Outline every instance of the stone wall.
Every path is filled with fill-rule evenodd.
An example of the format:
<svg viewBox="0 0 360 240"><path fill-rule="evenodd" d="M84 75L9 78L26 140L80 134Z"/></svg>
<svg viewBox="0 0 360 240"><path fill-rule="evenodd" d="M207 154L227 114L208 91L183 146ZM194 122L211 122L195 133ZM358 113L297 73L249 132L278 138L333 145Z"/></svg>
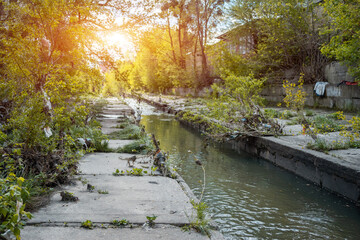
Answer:
<svg viewBox="0 0 360 240"><path fill-rule="evenodd" d="M338 86L334 84L329 83L326 87L324 96L317 96L314 92L314 84L308 85L304 85L304 89L307 94L306 105L313 107L319 107L332 108L346 110L351 110L356 111L360 110L360 86L354 86L342 85ZM282 102L285 96L285 90L281 84L271 85L272 86L265 87L261 94L267 101L273 103L277 103Z"/></svg>
<svg viewBox="0 0 360 240"><path fill-rule="evenodd" d="M343 84L339 86L337 85L343 81L354 82L354 78L349 74L346 67L337 62L334 62L327 65L324 70L326 79L329 84L326 87L324 96L317 96L314 92L314 88L315 84L304 85L304 89L307 93L306 106L331 108L356 111L360 110L360 86L352 86ZM285 95L284 87L280 84L273 84L273 85L265 87L261 94L266 100L273 103L277 103L282 102Z"/></svg>
<svg viewBox="0 0 360 240"><path fill-rule="evenodd" d="M325 66L324 73L325 78L329 83L333 84L337 84L343 81L355 82L354 81L354 77L351 76L348 72L348 68L338 62L333 62Z"/></svg>

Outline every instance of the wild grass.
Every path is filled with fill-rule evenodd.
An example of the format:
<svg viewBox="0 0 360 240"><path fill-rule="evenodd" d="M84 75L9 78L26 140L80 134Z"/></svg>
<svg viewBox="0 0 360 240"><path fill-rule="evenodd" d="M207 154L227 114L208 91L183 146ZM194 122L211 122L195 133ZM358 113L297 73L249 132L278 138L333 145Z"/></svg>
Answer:
<svg viewBox="0 0 360 240"><path fill-rule="evenodd" d="M138 140L136 139L141 139L142 133L142 128L138 127L140 126L132 125L127 125L126 127L118 131L113 132L109 134L108 135L109 139L116 139L120 140L129 139Z"/></svg>
<svg viewBox="0 0 360 240"><path fill-rule="evenodd" d="M270 118L278 118L282 115L281 114L278 110L270 108L266 108L268 109L264 109L264 113L265 117Z"/></svg>
<svg viewBox="0 0 360 240"><path fill-rule="evenodd" d="M284 110L281 114L280 118L285 119L289 119L297 115L293 112L288 110Z"/></svg>
<svg viewBox="0 0 360 240"><path fill-rule="evenodd" d="M329 142L324 139L317 138L314 142L309 142L306 147L309 149L310 149L327 153L328 151L335 150L339 150L353 148L359 148L360 146L360 141L342 141L338 140L330 142Z"/></svg>
<svg viewBox="0 0 360 240"><path fill-rule="evenodd" d="M312 125L320 132L332 132L341 131L343 128L337 121L332 118L330 118L326 116L315 116L312 121Z"/></svg>

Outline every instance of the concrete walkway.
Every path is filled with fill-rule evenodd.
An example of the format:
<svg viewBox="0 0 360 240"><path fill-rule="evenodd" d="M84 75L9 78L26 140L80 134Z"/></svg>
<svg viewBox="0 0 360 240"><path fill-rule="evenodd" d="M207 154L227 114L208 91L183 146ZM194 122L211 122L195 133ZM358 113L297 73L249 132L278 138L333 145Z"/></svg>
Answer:
<svg viewBox="0 0 360 240"><path fill-rule="evenodd" d="M103 240L110 239L190 239L208 239L208 237L192 230L185 232L180 228L189 222L189 218L195 214L189 198L177 181L170 178L161 176L158 172L152 173L151 168L152 160L146 156L137 155L137 159L134 168L141 168L148 173L143 176L116 176L112 174L116 169L125 171L133 169L128 166L126 159L134 155L118 153L92 153L85 156L81 161L79 167L80 174L72 185L66 186L53 194L50 204L34 213L34 217L29 221L21 233L22 239L27 240L38 240L99 239ZM129 116L132 112L131 108L114 99L104 111L103 118L99 119L106 134L116 130L117 119ZM67 191L73 193L79 200L75 202L67 202L61 201L60 191ZM130 140L110 140L110 146L117 147L128 144ZM130 223L123 227L114 226L110 222L125 219ZM91 220L95 227L90 230L81 227L81 223L87 220ZM157 216L154 227L146 226L147 216ZM215 232L210 239L224 239L219 232ZM89 192L87 184L93 185L94 189Z"/></svg>

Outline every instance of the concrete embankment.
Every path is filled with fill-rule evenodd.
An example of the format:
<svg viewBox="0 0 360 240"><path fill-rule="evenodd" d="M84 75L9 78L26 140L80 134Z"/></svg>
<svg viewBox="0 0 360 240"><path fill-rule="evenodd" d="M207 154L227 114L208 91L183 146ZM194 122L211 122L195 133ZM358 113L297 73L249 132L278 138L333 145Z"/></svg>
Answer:
<svg viewBox="0 0 360 240"><path fill-rule="evenodd" d="M110 153L93 153L85 155L81 160L79 166L79 173L74 179L71 185L63 186L54 193L48 205L33 213L34 217L28 222L21 234L23 240L59 240L74 239L78 240L87 239L134 239L138 240L159 239L181 239L196 240L209 239L209 237L201 234L192 229L186 232L182 231L182 226L188 225L196 214L190 201L191 191L185 183L162 175L159 171L151 169L153 159L146 155L139 155L112 152ZM98 119L102 125L102 131L107 134L118 130L116 127L120 118L126 118L132 111L130 107L119 101L113 99L104 111L102 118ZM121 147L134 140L110 140L110 147ZM72 201L62 201L65 190L78 200ZM211 239L223 239L222 235L217 231L212 231ZM136 159L130 167L128 160L136 155ZM154 216L154 225L150 226L148 219ZM130 174L142 168L142 174Z"/></svg>
<svg viewBox="0 0 360 240"><path fill-rule="evenodd" d="M279 137L249 137L236 140L231 140L225 143L230 145L235 151L245 151L254 155L258 156L271 162L312 182L329 191L342 196L360 205L360 149L354 149L331 151L328 154L304 148L304 139L308 136L281 136ZM142 100L152 105L165 112L180 116L184 113L184 109L177 108L170 104L158 101L157 98L146 97L142 97ZM184 124L200 131L206 131L206 124L184 120L179 118L180 122Z"/></svg>

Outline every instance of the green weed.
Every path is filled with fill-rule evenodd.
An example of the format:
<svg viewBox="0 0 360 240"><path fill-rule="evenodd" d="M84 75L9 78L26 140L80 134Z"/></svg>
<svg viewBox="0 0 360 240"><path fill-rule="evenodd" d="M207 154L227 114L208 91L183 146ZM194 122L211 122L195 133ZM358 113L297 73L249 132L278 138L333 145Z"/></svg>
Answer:
<svg viewBox="0 0 360 240"><path fill-rule="evenodd" d="M95 228L94 227L93 222L91 220L87 220L83 222L82 221L81 226L82 228L91 229Z"/></svg>
<svg viewBox="0 0 360 240"><path fill-rule="evenodd" d="M106 190L98 190L98 193L101 194L108 194L110 193Z"/></svg>
<svg viewBox="0 0 360 240"><path fill-rule="evenodd" d="M120 220L113 220L111 223L112 225L120 227L121 226L125 226L129 224L129 221L124 218L119 221Z"/></svg>
<svg viewBox="0 0 360 240"><path fill-rule="evenodd" d="M269 108L268 109L264 109L264 113L265 117L270 118L278 118L282 115L281 114L278 110Z"/></svg>
<svg viewBox="0 0 360 240"><path fill-rule="evenodd" d="M332 132L339 131L343 129L343 126L339 125L340 124L331 118L324 116L315 116L312 122L312 126L318 130L320 132Z"/></svg>
<svg viewBox="0 0 360 240"><path fill-rule="evenodd" d="M148 221L147 222L150 227L153 227L155 225L155 221L157 217L158 216L152 215L154 216L146 216L146 217Z"/></svg>

